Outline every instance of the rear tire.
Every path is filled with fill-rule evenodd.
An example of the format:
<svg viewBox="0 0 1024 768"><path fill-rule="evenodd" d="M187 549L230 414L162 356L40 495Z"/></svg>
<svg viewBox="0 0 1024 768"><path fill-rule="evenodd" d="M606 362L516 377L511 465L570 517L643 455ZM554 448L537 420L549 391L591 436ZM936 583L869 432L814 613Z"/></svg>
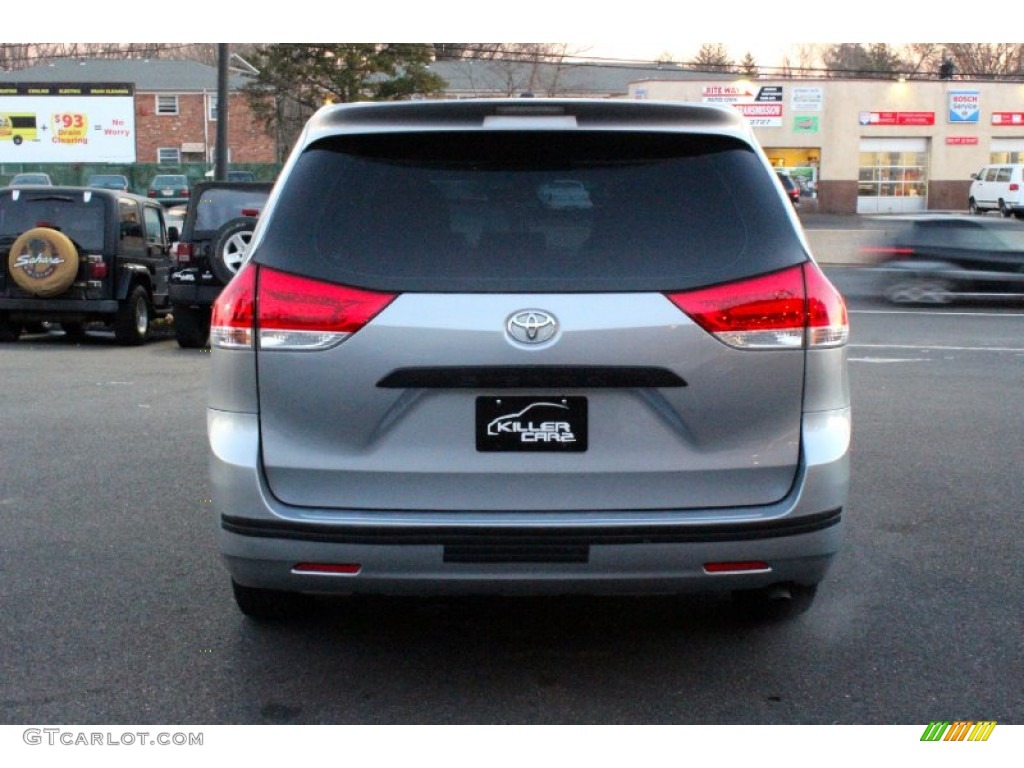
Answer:
<svg viewBox="0 0 1024 768"><path fill-rule="evenodd" d="M298 617L309 612L313 601L308 595L243 586L232 580L233 593L236 603L243 614L257 621L266 622L275 622Z"/></svg>
<svg viewBox="0 0 1024 768"><path fill-rule="evenodd" d="M944 281L919 278L908 278L895 281L885 288L885 297L891 302L897 304L949 304L953 299L953 295L949 284Z"/></svg>
<svg viewBox="0 0 1024 768"><path fill-rule="evenodd" d="M745 618L749 618L760 621L775 621L789 619L805 613L812 606L817 590L817 585L779 584L760 589L735 591L732 595L734 606L738 614Z"/></svg>
<svg viewBox="0 0 1024 768"><path fill-rule="evenodd" d="M120 303L113 325L115 339L118 344L126 346L135 346L143 344L149 336L152 312L148 294L145 288L137 285L129 293L128 297Z"/></svg>
<svg viewBox="0 0 1024 768"><path fill-rule="evenodd" d="M210 310L182 305L176 305L173 309L174 326L175 334L178 344L182 348L192 349L206 347L208 342L210 326Z"/></svg>
<svg viewBox="0 0 1024 768"><path fill-rule="evenodd" d="M1005 218L1009 218L1012 214L1012 212L1007 205L1004 200L1000 199L998 205L1000 214Z"/></svg>
<svg viewBox="0 0 1024 768"><path fill-rule="evenodd" d="M21 332L21 328L20 324L11 322L6 316L0 317L0 343L7 342L16 342L20 336Z"/></svg>

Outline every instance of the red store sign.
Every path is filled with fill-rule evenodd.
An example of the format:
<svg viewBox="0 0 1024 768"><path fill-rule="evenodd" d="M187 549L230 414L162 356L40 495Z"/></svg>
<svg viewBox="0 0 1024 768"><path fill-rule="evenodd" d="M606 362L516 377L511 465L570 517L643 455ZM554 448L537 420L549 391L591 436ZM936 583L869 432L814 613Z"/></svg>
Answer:
<svg viewBox="0 0 1024 768"><path fill-rule="evenodd" d="M1024 125L1024 112L993 112L991 121L993 125L1012 125L1017 126Z"/></svg>
<svg viewBox="0 0 1024 768"><path fill-rule="evenodd" d="M945 142L948 145L977 145L979 142L979 138L975 136L947 136Z"/></svg>
<svg viewBox="0 0 1024 768"><path fill-rule="evenodd" d="M935 125L935 112L894 112L886 111L884 112L860 112L860 125L873 125L886 126L898 125L907 126L922 126Z"/></svg>

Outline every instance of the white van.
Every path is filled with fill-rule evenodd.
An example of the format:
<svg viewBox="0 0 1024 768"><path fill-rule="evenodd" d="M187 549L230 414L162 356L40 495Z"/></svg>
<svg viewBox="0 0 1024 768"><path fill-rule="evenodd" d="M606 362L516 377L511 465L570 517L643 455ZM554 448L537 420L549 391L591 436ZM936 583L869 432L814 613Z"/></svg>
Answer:
<svg viewBox="0 0 1024 768"><path fill-rule="evenodd" d="M981 214L989 210L998 210L1005 216L1015 215L1019 218L1024 218L1024 165L1020 164L985 165L977 174L972 174L973 181L970 187L968 205L969 211L973 214Z"/></svg>

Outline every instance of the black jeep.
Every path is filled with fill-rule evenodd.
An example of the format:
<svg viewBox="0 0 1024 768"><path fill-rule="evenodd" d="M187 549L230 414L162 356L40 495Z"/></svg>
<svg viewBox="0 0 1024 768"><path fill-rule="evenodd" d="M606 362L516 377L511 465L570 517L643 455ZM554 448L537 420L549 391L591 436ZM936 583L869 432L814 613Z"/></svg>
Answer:
<svg viewBox="0 0 1024 768"><path fill-rule="evenodd" d="M101 321L112 327L118 344L140 345L148 338L152 319L169 313L170 243L178 234L166 226L162 206L143 197L113 190L70 187L39 187L0 190L0 253L5 265L0 271L0 341L16 341L23 329L45 322L58 322L69 337L83 336L87 323Z"/></svg>
<svg viewBox="0 0 1024 768"><path fill-rule="evenodd" d="M256 183L205 181L196 184L183 221L181 238L174 248L170 289L176 337L180 347L195 348L204 346L208 340L212 303L238 270L243 260L259 213L265 204L273 185L269 183Z"/></svg>

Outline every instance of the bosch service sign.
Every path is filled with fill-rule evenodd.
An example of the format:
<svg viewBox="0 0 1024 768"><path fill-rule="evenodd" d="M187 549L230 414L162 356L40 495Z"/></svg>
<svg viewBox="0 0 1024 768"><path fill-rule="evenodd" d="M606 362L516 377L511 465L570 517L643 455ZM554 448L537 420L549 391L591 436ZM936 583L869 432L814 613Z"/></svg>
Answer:
<svg viewBox="0 0 1024 768"><path fill-rule="evenodd" d="M978 123L980 118L980 92L976 90L962 90L949 92L948 117L948 123Z"/></svg>

